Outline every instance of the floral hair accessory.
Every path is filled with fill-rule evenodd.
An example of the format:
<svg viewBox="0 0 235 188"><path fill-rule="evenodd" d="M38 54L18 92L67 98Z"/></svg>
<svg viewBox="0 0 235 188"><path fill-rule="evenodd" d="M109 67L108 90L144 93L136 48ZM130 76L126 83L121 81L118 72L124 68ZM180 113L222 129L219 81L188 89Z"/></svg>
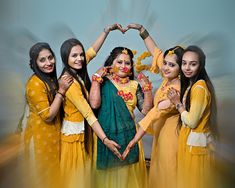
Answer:
<svg viewBox="0 0 235 188"><path fill-rule="evenodd" d="M174 50L169 50L168 53L168 55L173 55L174 54Z"/></svg>
<svg viewBox="0 0 235 188"><path fill-rule="evenodd" d="M127 49L124 48L122 51L122 53L128 55L128 53Z"/></svg>
<svg viewBox="0 0 235 188"><path fill-rule="evenodd" d="M180 47L184 49L182 46L178 46L173 49L168 51L168 55L173 55L174 54L176 49L180 48Z"/></svg>

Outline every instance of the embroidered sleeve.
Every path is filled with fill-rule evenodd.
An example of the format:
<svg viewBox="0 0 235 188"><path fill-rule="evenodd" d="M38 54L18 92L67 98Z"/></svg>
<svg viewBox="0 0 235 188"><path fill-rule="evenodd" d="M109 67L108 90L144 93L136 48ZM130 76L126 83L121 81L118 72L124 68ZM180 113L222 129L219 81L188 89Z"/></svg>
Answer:
<svg viewBox="0 0 235 188"><path fill-rule="evenodd" d="M191 99L190 108L189 112L185 111L181 113L181 119L185 124L191 128L196 128L203 114L208 103L208 99L207 96L208 96L207 92L205 88L199 85L198 84L191 92Z"/></svg>

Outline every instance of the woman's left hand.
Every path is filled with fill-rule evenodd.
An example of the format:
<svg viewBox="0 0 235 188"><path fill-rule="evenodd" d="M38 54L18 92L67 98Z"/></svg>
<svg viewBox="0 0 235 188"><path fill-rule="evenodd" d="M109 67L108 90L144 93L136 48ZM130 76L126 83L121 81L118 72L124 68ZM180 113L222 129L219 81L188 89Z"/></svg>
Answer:
<svg viewBox="0 0 235 188"><path fill-rule="evenodd" d="M167 95L171 102L175 105L180 103L180 93L175 89L171 87L168 91Z"/></svg>
<svg viewBox="0 0 235 188"><path fill-rule="evenodd" d="M134 139L130 141L122 155L122 159L125 160L125 159L129 153L132 148L133 148L136 143L134 140Z"/></svg>
<svg viewBox="0 0 235 188"><path fill-rule="evenodd" d="M122 28L121 24L116 23L111 25L110 25L106 27L105 27L104 31L106 32L104 33L109 33L111 31L116 30L120 30L123 34L127 31L126 30Z"/></svg>
<svg viewBox="0 0 235 188"><path fill-rule="evenodd" d="M127 26L127 30L132 29L134 29L139 31L142 31L140 30L145 28L140 24L134 23L132 23Z"/></svg>

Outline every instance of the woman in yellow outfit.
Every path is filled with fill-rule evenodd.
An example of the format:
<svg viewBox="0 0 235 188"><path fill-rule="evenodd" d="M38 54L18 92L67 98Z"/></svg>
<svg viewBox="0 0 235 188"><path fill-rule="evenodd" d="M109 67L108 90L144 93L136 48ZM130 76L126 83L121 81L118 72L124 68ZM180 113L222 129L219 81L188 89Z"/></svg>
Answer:
<svg viewBox="0 0 235 188"><path fill-rule="evenodd" d="M98 70L96 74L94 74L92 80L93 80L90 92L90 103L93 108L98 108L98 118L101 125L108 138L116 141L120 145L119 152L122 153L129 142L133 137L137 129L136 125L134 121L134 116L133 111L137 105L139 109L143 114L146 114L152 106L152 101L151 84L146 77L142 75L143 78L141 82L142 86L142 90L138 82L134 80L133 61L133 53L129 49L122 47L115 47L112 51L105 62L105 67ZM132 151L129 158L121 161L111 152L102 146L102 140L95 138L94 155L95 181L97 188L127 188L131 187L140 188L145 188L147 185L147 177L142 144L140 141L138 144Z"/></svg>
<svg viewBox="0 0 235 188"><path fill-rule="evenodd" d="M27 125L25 132L24 138L26 145L25 149L29 155L29 150L30 140L33 139L36 173L36 177L31 181L34 183L33 187L36 186L41 187L42 185L45 187L51 187L51 181L58 176L60 152L60 127L61 123L59 115L60 107L62 103L64 94L72 82L72 77L67 76L61 78L58 83L56 75L55 57L53 52L47 43L37 43L33 46L32 46L29 53L30 57L30 66L34 73L27 82L26 87L26 97L29 108L29 115ZM30 175L32 175L33 169L30 169Z"/></svg>
<svg viewBox="0 0 235 188"><path fill-rule="evenodd" d="M180 89L179 72L183 53L183 49L179 46L176 46L167 50L163 54L160 49L158 49L153 39L149 35L143 26L136 24L132 24L128 25L128 29L136 29L140 31L140 35L143 39L147 48L153 57L153 61L151 69L152 72L158 73L160 69L163 80L155 95L154 102L154 106L146 116L139 122L140 128L138 132L132 141L131 141L123 155L124 158L128 153L130 148L132 148L142 137L145 133L149 131L153 132L153 141L151 159L149 178L149 187L164 188L175 188L177 184L176 182L177 178L177 157L178 141L177 126L179 114L174 105L170 101L167 96L167 92L169 88L175 88L179 93Z"/></svg>
<svg viewBox="0 0 235 188"><path fill-rule="evenodd" d="M168 96L176 107L180 113L182 125L179 135L178 165L178 175L179 179L178 184L178 188L210 188L216 186L210 183L216 180L213 178L214 156L212 146L213 141L217 133L216 118L216 104L214 90L213 86L205 69L205 60L206 58L204 53L198 46L189 46L185 51L182 60L181 89L182 92L180 97L174 89L169 90Z"/></svg>
<svg viewBox="0 0 235 188"><path fill-rule="evenodd" d="M120 146L107 138L88 103L88 92L90 88L90 82L87 71L87 62L89 62L91 58L90 54L85 52L82 43L76 39L71 38L65 41L62 45L60 50L63 63L65 67L61 75L72 75L74 81L66 93L64 103L64 118L61 130L61 163L60 161L62 176L64 180L65 187L84 187L86 188L90 186L91 177L92 144L92 129L100 139L105 141L104 144L120 158L122 157L116 148Z"/></svg>

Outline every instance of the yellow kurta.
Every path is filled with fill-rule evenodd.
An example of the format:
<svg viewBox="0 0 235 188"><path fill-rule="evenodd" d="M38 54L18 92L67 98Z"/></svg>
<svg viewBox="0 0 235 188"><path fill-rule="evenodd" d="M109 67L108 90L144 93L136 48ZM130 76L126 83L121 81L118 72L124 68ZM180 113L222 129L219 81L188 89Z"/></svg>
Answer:
<svg viewBox="0 0 235 188"><path fill-rule="evenodd" d="M61 160L60 164L62 176L63 180L64 178L65 187L83 187L88 188L90 183L91 167L91 159L85 151L84 138L84 132L77 134L72 132L68 134L61 134ZM74 81L75 82L71 85L66 93L66 96L64 102L64 113L65 111L64 121L75 123L80 123L81 126L84 126L84 120L85 118L90 126L97 120L84 96L83 96L81 88L78 82ZM86 53L86 58L88 63L96 54L94 50L90 47ZM81 80L81 81L83 85L83 81ZM86 91L86 92L88 96L88 92Z"/></svg>
<svg viewBox="0 0 235 188"><path fill-rule="evenodd" d="M212 168L214 165L214 157L212 152L209 146L209 133L210 133L208 125L209 122L211 97L210 93L206 85L205 81L199 79L192 87L190 95L190 108L189 112L184 111L181 115L183 125L180 131L179 138L178 163L179 188L210 188L209 182L211 179L212 172ZM206 136L204 142L199 138L198 140L198 135ZM196 127L192 129L186 125L188 125ZM187 93L186 91L185 97Z"/></svg>
<svg viewBox="0 0 235 188"><path fill-rule="evenodd" d="M179 91L180 89L180 84L171 85L167 85L167 81L165 78L157 91L155 95L154 102L154 106L146 116L138 124L146 131L153 130L153 143L152 148L150 169L149 178L149 187L164 188L175 188L177 184L177 157L178 141L177 126L179 114L173 104L166 109L159 110L158 105L161 101L168 100L167 96L167 92L170 87L172 87ZM152 70L154 72L158 72L162 65L163 59L163 53L159 49L155 49L155 53Z"/></svg>
<svg viewBox="0 0 235 188"><path fill-rule="evenodd" d="M47 94L48 94L46 88L45 84L34 74L27 83L26 88L26 96L27 102L29 106L29 116L26 129L24 138L26 145L26 151L29 152L29 146L31 138L33 139L34 148L35 164L36 169L37 173L37 179L39 187L42 182L44 186L46 186L48 179L54 180L55 176L59 169L60 147L60 121L58 115L55 118L50 124L45 121L49 115L49 108L50 106Z"/></svg>
<svg viewBox="0 0 235 188"><path fill-rule="evenodd" d="M62 134L61 137L61 168L62 176L70 179L67 183L72 183L66 186L68 187L75 187L79 186L84 187L89 187L86 185L86 181L89 182L90 172L91 158L86 154L84 146L84 132L78 134L73 133L68 135ZM64 109L65 115L64 120L70 122L79 123L84 126L84 117L88 122L90 126L97 120L92 111L90 107L82 93L81 88L77 81L74 82L70 87L66 93L64 104Z"/></svg>
<svg viewBox="0 0 235 188"><path fill-rule="evenodd" d="M139 149L139 162L129 165L118 167L113 168L105 170L96 170L95 173L95 187L98 188L146 188L147 186L147 178L146 167L144 157L143 147L141 141L138 143ZM136 106L137 102L136 94L138 83L135 81L130 81L130 85L122 87L117 85L118 84L114 84L118 91L122 90L125 94L131 92L133 96L132 100L125 101L126 104L128 109L132 115L133 119L135 117L134 116L133 112ZM94 165L96 165L97 147L97 142L95 139L94 156Z"/></svg>

